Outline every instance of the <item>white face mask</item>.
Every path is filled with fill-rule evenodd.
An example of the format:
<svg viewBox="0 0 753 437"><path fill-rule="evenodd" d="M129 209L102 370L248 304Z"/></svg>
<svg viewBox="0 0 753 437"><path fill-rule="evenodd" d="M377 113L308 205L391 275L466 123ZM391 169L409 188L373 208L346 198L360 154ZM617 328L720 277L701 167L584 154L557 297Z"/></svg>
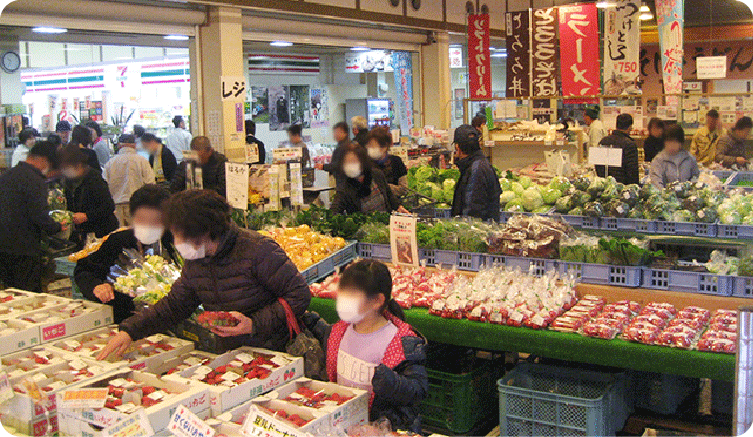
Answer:
<svg viewBox="0 0 753 437"><path fill-rule="evenodd" d="M343 166L343 171L346 176L353 179L357 178L362 175L361 165L358 163L345 163Z"/></svg>
<svg viewBox="0 0 753 437"><path fill-rule="evenodd" d="M367 147L368 156L373 159L376 160L382 159L383 155L380 148L376 147L369 147L368 149Z"/></svg>
<svg viewBox="0 0 753 437"><path fill-rule="evenodd" d="M336 309L339 319L350 324L357 324L365 318L366 314L362 314L358 311L363 300L361 297L355 296L346 296L338 296L336 302Z"/></svg>
<svg viewBox="0 0 753 437"><path fill-rule="evenodd" d="M67 178L70 179L74 179L78 176L75 169L71 168L67 168L62 170L62 174Z"/></svg>
<svg viewBox="0 0 753 437"><path fill-rule="evenodd" d="M162 236L164 232L164 228L161 226L137 225L139 224L134 225L134 232L136 237L138 241L145 245L150 245L154 244L159 241Z"/></svg>
<svg viewBox="0 0 753 437"><path fill-rule="evenodd" d="M189 243L182 243L176 244L176 248L185 260L195 260L203 258L206 256L206 249L204 244L200 245L198 248Z"/></svg>

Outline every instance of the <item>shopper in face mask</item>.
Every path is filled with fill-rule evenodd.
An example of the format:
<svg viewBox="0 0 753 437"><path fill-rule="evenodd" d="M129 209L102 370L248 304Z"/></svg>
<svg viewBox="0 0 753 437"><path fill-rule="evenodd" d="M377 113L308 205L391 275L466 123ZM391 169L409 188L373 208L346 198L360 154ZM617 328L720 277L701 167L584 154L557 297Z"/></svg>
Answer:
<svg viewBox="0 0 753 437"><path fill-rule="evenodd" d="M384 264L374 260L362 260L351 265L343 273L339 283L336 306L340 321L331 327L321 320L314 324L313 331L317 337L323 339L326 347L326 366L329 380L339 384L369 391L370 422L386 417L395 429L402 429L420 433L419 403L426 396L428 388L427 374L424 365L426 340L407 323L403 311L391 296L392 280L389 270Z"/></svg>
<svg viewBox="0 0 753 437"><path fill-rule="evenodd" d="M407 212L399 203L390 189L382 171L374 167L367 155L366 149L354 143L346 147L336 184L336 192L330 209L336 213L353 213L390 212L394 211Z"/></svg>
<svg viewBox="0 0 753 437"><path fill-rule="evenodd" d="M381 127L372 129L369 133L368 137L367 150L369 156L380 170L384 173L387 183L392 191L393 195L398 196L404 195L407 191L408 186L407 177L407 169L401 158L388 153L392 144L392 134L385 128Z"/></svg>
<svg viewBox="0 0 753 437"><path fill-rule="evenodd" d="M169 198L169 193L165 188L149 183L134 192L130 199L130 210L134 227L120 230L109 235L99 249L77 263L74 273L74 281L86 298L96 302L101 302L113 306L115 323L119 323L132 315L135 308L131 296L115 291L112 283L107 280L112 266L120 263L125 249L132 249L141 254L151 251L168 259L176 259L171 235L164 230L161 206Z"/></svg>
<svg viewBox="0 0 753 437"><path fill-rule="evenodd" d="M56 146L43 140L32 147L26 160L0 175L0 282L5 286L31 291L40 291L41 287L42 264L40 254L40 242L43 236L61 232L61 225L55 222L49 215L48 194L45 178L49 171L57 169L59 160L57 153Z"/></svg>
<svg viewBox="0 0 753 437"><path fill-rule="evenodd" d="M115 206L107 184L99 172L92 170L87 163L87 156L82 153L80 148L70 144L61 153L61 163L62 173L65 179L65 192L68 208L73 214L74 232L71 238L80 250L83 246L89 233L93 233L97 238L101 238L118 228L118 221L114 214Z"/></svg>
<svg viewBox="0 0 753 437"><path fill-rule="evenodd" d="M201 303L206 311L228 311L240 322L235 326L216 327L211 330L223 338L222 348L228 350L243 346L254 346L283 351L289 339L285 311L278 298L284 299L298 318L302 315L310 303L311 293L305 280L280 246L271 239L253 231L242 230L233 224L230 217L231 209L226 200L211 190L188 190L172 196L164 208L166 224L175 237L176 247L185 261L181 276L173 285L169 294L156 304L121 323L120 331L97 358L102 360L113 353L120 355L135 340L160 332L189 317Z"/></svg>

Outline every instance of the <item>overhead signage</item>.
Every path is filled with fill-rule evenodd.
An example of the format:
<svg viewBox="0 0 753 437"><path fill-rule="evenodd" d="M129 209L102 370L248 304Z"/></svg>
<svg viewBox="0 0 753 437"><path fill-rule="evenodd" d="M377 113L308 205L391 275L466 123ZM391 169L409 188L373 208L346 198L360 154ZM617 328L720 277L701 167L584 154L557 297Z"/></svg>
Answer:
<svg viewBox="0 0 753 437"><path fill-rule="evenodd" d="M507 72L506 81L507 95L511 97L521 97L530 95L530 40L529 33L530 11L524 11L522 12L514 12L506 14L506 26Z"/></svg>
<svg viewBox="0 0 753 437"><path fill-rule="evenodd" d="M697 79L721 79L726 78L727 68L727 56L700 56L696 58Z"/></svg>
<svg viewBox="0 0 753 437"><path fill-rule="evenodd" d="M468 58L469 86L471 98L491 98L492 94L491 68L489 33L490 19L488 14L473 14L468 16Z"/></svg>
<svg viewBox="0 0 753 437"><path fill-rule="evenodd" d="M616 0L614 7L605 8L604 19L604 94L609 95L617 95L637 93L639 91L640 57L640 22L639 18L640 0Z"/></svg>
<svg viewBox="0 0 753 437"><path fill-rule="evenodd" d="M583 5L559 7L560 23L560 58L563 96L591 96L599 94L601 77L600 76L599 59L598 12L595 4L583 4ZM569 100L568 103L578 103Z"/></svg>
<svg viewBox="0 0 753 437"><path fill-rule="evenodd" d="M557 84L556 47L557 43L556 38L558 11L556 7L542 9L534 9L532 17L531 48L532 94L539 97L553 96L557 94Z"/></svg>

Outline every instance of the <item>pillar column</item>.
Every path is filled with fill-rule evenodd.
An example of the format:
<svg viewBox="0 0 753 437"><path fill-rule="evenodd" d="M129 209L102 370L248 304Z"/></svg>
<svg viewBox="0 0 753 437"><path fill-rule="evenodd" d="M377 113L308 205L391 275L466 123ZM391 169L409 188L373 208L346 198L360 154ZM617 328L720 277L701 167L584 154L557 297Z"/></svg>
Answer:
<svg viewBox="0 0 753 437"><path fill-rule="evenodd" d="M445 32L435 32L433 43L421 47L422 107L424 125L433 125L439 129L449 129L451 121L451 89L449 59L449 34Z"/></svg>
<svg viewBox="0 0 753 437"><path fill-rule="evenodd" d="M196 39L191 48L192 81L195 77L197 82L192 88L192 99L195 103L192 107L192 120L198 120L197 132L208 137L216 150L226 155L229 160L243 161L245 157L244 147L243 104L245 100L245 92L235 100L223 100L222 78L242 77L244 82L246 77L244 66L242 34L242 9L229 7L209 7L207 24L198 28ZM198 114L193 114L194 105Z"/></svg>
<svg viewBox="0 0 753 437"><path fill-rule="evenodd" d="M0 68L0 84L3 84L0 88L0 104L21 104L22 100L22 92L23 86L20 75L20 69L10 74ZM19 55L19 42L18 37L7 35L0 39L0 55L9 52L13 52ZM36 112L45 108L34 108Z"/></svg>

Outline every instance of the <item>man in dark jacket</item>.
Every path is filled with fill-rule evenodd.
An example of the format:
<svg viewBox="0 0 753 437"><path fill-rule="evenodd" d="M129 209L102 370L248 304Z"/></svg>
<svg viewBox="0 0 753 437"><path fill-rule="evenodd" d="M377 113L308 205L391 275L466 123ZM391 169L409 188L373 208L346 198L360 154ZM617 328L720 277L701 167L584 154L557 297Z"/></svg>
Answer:
<svg viewBox="0 0 753 437"><path fill-rule="evenodd" d="M116 291L108 277L111 267L115 265L125 266L127 261L122 253L127 248L144 255L148 250L167 259L176 260L172 237L169 232L164 232L162 212L162 205L170 196L166 188L153 184L149 184L140 188L131 196L129 204L133 227L114 232L103 242L99 249L79 261L74 269L74 280L84 297L95 302L101 302L113 307L115 323L120 323L133 314L135 307L132 296Z"/></svg>
<svg viewBox="0 0 753 437"><path fill-rule="evenodd" d="M333 128L333 133L334 137L337 142L337 146L333 152L330 163L326 164L317 164L316 168L328 172L334 177L338 176L338 170L340 167L345 151L346 146L352 142L349 140L348 126L346 122L338 122Z"/></svg>
<svg viewBox="0 0 753 437"><path fill-rule="evenodd" d="M65 191L68 210L73 212L74 233L71 238L80 250L86 241L87 234L94 233L97 238L101 238L118 228L118 221L114 214L115 206L107 184L100 173L91 169L87 164L87 156L76 146L69 144L61 154L61 164L62 172L65 177Z"/></svg>
<svg viewBox="0 0 753 437"><path fill-rule="evenodd" d="M625 184L639 184L639 171L637 145L629 134L631 128L633 124L633 117L629 114L621 114L617 116L616 125L616 130L609 135L603 138L599 144L601 147L618 148L622 149L622 167L609 167L608 174L605 170L605 166L601 165L596 165L596 172L599 177L613 176L617 182Z"/></svg>
<svg viewBox="0 0 753 437"><path fill-rule="evenodd" d="M155 179L158 184L169 184L173 178L177 168L177 161L173 153L168 148L164 146L159 138L152 134L147 133L142 136L142 143L144 147L149 153L149 163L155 174Z"/></svg>
<svg viewBox="0 0 753 437"><path fill-rule="evenodd" d="M455 152L455 163L461 171L460 179L455 187L452 209L452 216L476 217L485 220L499 220L500 214L500 203L499 199L501 192L499 181L490 163L480 148L480 132L470 125L462 125L456 129L454 134Z"/></svg>
<svg viewBox="0 0 753 437"><path fill-rule="evenodd" d="M120 333L113 337L97 358L104 359L113 352L119 355L135 340L157 333L189 317L200 304L208 311L229 311L240 322L234 327L216 327L211 330L225 339L222 346L228 350L244 345L283 351L289 339L285 311L278 298L284 299L297 317L301 317L312 299L307 283L281 247L271 239L252 231L241 230L232 224L230 216L231 208L221 196L211 190L188 190L172 196L165 207L165 222L175 238L176 247L185 261L181 276L173 285L169 294L153 306L124 321L120 326Z"/></svg>
<svg viewBox="0 0 753 437"><path fill-rule="evenodd" d="M250 120L245 120L245 130L246 136L245 140L246 144L256 144L258 152L258 160L255 164L264 164L266 160L266 152L264 143L255 137L256 131L256 125L254 121Z"/></svg>
<svg viewBox="0 0 753 437"><path fill-rule="evenodd" d="M192 139L191 144L191 150L196 152L198 159L196 163L202 169L202 188L215 191L224 197L226 193L225 168L225 164L228 160L225 156L217 152L213 149L209 139L205 136L197 136ZM171 182L170 188L173 193L179 192L186 189L186 174L188 161L184 160L178 168Z"/></svg>
<svg viewBox="0 0 753 437"><path fill-rule="evenodd" d="M59 163L56 146L46 141L36 143L29 152L27 159L0 176L0 281L6 286L36 292L41 291L41 283L42 267L40 257L40 242L43 236L54 234L61 231L61 225L55 222L49 215L48 194L45 176L49 170L57 168Z"/></svg>

